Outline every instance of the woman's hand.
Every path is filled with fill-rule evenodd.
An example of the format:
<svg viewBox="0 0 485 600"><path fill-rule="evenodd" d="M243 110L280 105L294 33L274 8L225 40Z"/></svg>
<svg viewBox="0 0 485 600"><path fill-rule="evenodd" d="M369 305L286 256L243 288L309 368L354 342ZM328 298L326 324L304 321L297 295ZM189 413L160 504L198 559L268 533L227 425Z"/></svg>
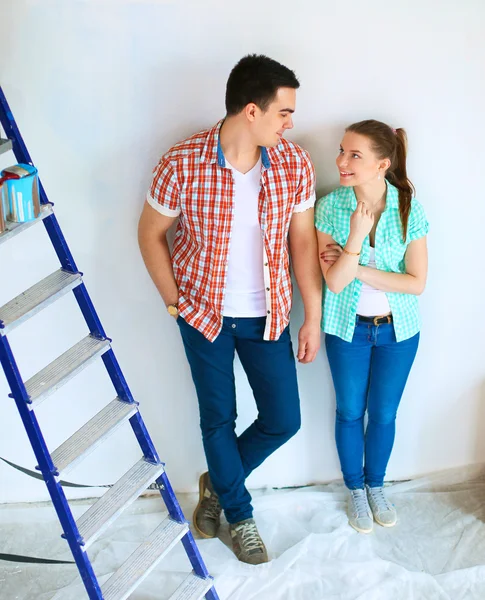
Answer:
<svg viewBox="0 0 485 600"><path fill-rule="evenodd" d="M334 264L339 258L343 251L341 246L335 243L325 245L326 249L320 253L320 257L324 262L330 266Z"/></svg>
<svg viewBox="0 0 485 600"><path fill-rule="evenodd" d="M362 243L371 230L374 224L374 215L366 206L364 202L358 202L357 207L350 219L350 236Z"/></svg>

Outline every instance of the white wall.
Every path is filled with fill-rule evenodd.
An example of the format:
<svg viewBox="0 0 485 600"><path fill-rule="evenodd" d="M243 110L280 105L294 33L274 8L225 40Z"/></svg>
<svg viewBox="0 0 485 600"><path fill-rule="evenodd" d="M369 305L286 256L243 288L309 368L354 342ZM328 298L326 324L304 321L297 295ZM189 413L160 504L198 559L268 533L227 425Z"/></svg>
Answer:
<svg viewBox="0 0 485 600"><path fill-rule="evenodd" d="M196 400L177 327L167 314L144 268L137 245L135 228L154 164L169 145L223 117L225 80L232 66L247 52L263 52L295 69L301 80L292 138L310 150L317 168L319 193L327 192L338 183L334 160L344 125L363 118L377 118L408 129L410 144L409 171L431 221L429 284L421 303L424 324L421 348L400 409L397 438L388 478L402 478L449 467L485 461L485 393L483 279L485 205L483 187L485 86L483 77L485 4L479 0L401 2L306 0L297 3L286 0L232 2L106 1L21 1L1 4L0 79L56 212L128 380L177 491L193 490L205 463L200 439ZM249 486L289 486L329 480L340 477L333 437L334 399L324 350L313 365L299 367L303 420L303 430L250 477ZM84 324L71 297L67 297L12 333L11 341L23 375L29 377L85 334ZM115 395L100 363L91 367L39 408L38 416L52 449ZM0 247L0 305L58 267L57 260L41 225ZM113 482L138 456L137 446L127 430L113 438L67 477L71 480L96 484ZM0 375L0 455L32 469L36 463L5 381ZM0 462L0 502L46 499L44 487ZM251 422L256 414L247 383L238 365L239 431ZM292 328L295 338L302 316L301 299L296 293ZM1 168L13 160L2 157Z"/></svg>

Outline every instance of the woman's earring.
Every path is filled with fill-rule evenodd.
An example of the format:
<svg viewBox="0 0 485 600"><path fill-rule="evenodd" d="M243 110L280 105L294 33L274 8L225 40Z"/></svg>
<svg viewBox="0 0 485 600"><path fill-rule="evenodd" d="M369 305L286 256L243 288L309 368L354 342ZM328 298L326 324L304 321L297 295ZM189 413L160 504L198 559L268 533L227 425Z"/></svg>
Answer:
<svg viewBox="0 0 485 600"><path fill-rule="evenodd" d="M381 179L381 175L379 170L377 179L380 180Z"/></svg>

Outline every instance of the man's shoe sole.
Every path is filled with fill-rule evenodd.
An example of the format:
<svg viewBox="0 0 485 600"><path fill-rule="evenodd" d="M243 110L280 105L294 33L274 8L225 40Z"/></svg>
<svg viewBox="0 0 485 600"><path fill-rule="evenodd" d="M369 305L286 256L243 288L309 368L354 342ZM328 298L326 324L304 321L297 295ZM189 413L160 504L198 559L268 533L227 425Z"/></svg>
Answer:
<svg viewBox="0 0 485 600"><path fill-rule="evenodd" d="M241 559L236 556L237 560L242 563L247 565L256 567L261 565L262 564L266 564L270 562L271 562L269 558L260 562L256 563L247 562L247 561Z"/></svg>
<svg viewBox="0 0 485 600"><path fill-rule="evenodd" d="M195 510L193 514L193 520L192 525L199 535L205 539L213 539L217 537L217 532L213 535L209 535L200 530L198 526L197 527L196 516L198 511L204 498L204 487L203 480L205 473L200 476L199 481L199 501Z"/></svg>

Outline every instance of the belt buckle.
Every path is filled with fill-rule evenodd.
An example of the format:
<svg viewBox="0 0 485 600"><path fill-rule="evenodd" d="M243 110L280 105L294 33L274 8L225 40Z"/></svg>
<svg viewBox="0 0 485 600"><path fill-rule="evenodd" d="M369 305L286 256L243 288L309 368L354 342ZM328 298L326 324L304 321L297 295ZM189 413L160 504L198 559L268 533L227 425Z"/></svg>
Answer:
<svg viewBox="0 0 485 600"><path fill-rule="evenodd" d="M387 324L391 324L391 316L389 315L386 315L382 316L378 316L374 317L373 322L374 325L377 326L380 324L378 321L383 319L387 319Z"/></svg>

